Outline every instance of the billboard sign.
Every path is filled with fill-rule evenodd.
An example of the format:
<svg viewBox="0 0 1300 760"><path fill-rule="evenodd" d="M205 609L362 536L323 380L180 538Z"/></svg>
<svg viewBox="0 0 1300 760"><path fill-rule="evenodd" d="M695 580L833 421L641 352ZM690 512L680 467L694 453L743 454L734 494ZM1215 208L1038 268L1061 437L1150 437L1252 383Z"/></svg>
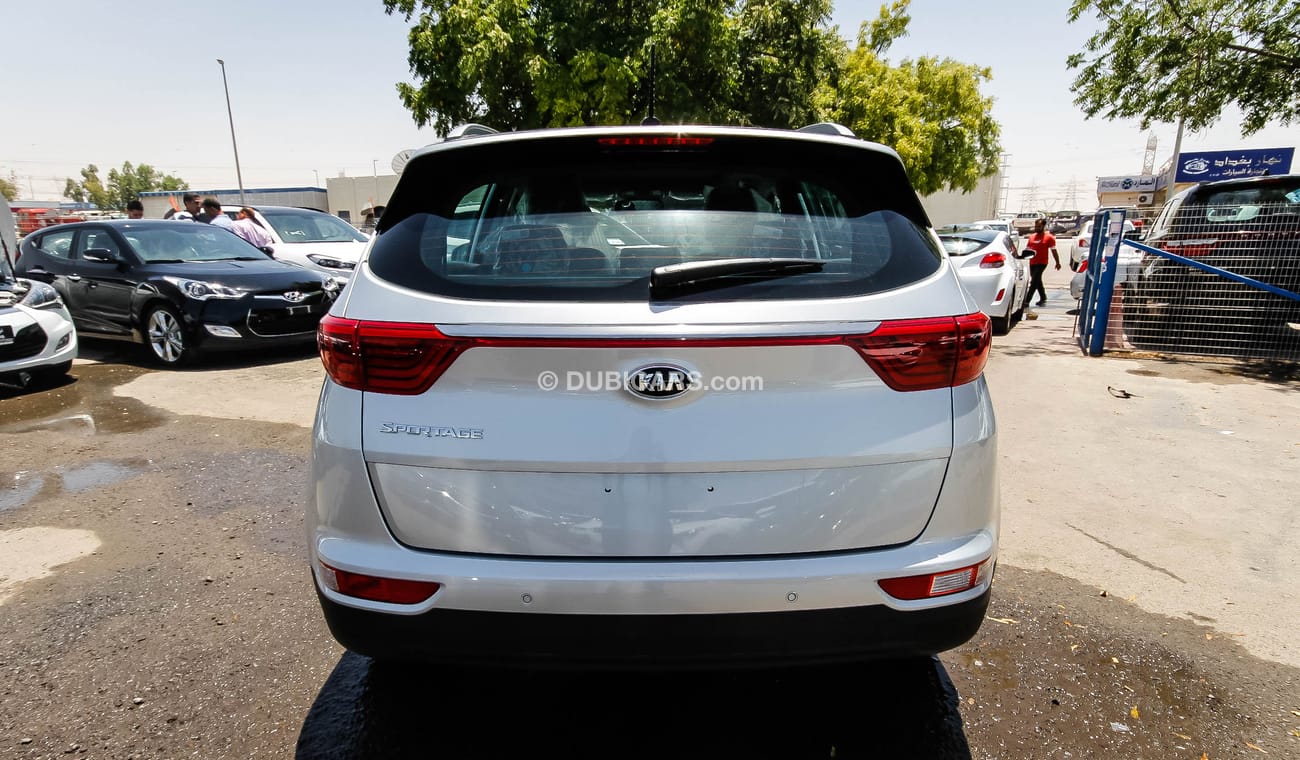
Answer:
<svg viewBox="0 0 1300 760"><path fill-rule="evenodd" d="M1275 148L1187 153L1180 153L1175 182L1201 182L1257 176L1289 174L1295 148Z"/></svg>
<svg viewBox="0 0 1300 760"><path fill-rule="evenodd" d="M1097 188L1097 194L1125 192L1142 193L1153 192L1156 188L1156 177L1152 175L1129 175L1123 176L1099 177Z"/></svg>

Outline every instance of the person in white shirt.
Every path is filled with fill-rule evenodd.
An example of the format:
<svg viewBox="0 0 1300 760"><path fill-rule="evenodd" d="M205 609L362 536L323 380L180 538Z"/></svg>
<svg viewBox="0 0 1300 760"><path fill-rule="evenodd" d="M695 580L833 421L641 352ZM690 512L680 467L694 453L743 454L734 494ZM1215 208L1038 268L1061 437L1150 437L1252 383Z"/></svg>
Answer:
<svg viewBox="0 0 1300 760"><path fill-rule="evenodd" d="M258 223L255 218L255 211L250 207L243 207L238 212L237 219L233 222L232 231L253 245L259 248L272 245L273 241L269 235Z"/></svg>
<svg viewBox="0 0 1300 760"><path fill-rule="evenodd" d="M213 225L229 230L233 231L233 221L222 210L221 204L213 197L208 197L203 200L202 207L208 218L208 222Z"/></svg>

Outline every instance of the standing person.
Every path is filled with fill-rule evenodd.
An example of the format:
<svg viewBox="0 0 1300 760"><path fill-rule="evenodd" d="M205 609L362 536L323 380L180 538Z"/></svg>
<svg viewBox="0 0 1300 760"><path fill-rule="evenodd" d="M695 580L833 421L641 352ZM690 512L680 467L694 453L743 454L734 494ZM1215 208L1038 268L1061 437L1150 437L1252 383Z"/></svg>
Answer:
<svg viewBox="0 0 1300 760"><path fill-rule="evenodd" d="M201 207L200 195L194 193L188 192L183 194L182 198L183 204L183 210L177 212L170 218L180 220L200 221Z"/></svg>
<svg viewBox="0 0 1300 760"><path fill-rule="evenodd" d="M1043 280L1043 275L1048 263L1048 257L1049 253L1055 261L1055 270L1060 270L1061 266L1054 235L1046 231L1045 219L1039 218L1035 223L1033 232L1025 242L1025 247L1035 252L1030 261L1031 279L1029 293L1031 298L1036 289L1039 294L1038 306L1045 306L1047 297Z"/></svg>
<svg viewBox="0 0 1300 760"><path fill-rule="evenodd" d="M133 220L142 219L144 215L144 210L142 202L138 200L132 200L127 203L126 209L128 218Z"/></svg>
<svg viewBox="0 0 1300 760"><path fill-rule="evenodd" d="M272 245L273 241L269 235L255 220L255 211L250 207L239 208L237 218L233 223L232 230L238 235L259 248Z"/></svg>
<svg viewBox="0 0 1300 760"><path fill-rule="evenodd" d="M207 221L211 224L229 230L233 231L233 221L222 210L221 203L214 197L209 196L202 201L203 212L207 215Z"/></svg>

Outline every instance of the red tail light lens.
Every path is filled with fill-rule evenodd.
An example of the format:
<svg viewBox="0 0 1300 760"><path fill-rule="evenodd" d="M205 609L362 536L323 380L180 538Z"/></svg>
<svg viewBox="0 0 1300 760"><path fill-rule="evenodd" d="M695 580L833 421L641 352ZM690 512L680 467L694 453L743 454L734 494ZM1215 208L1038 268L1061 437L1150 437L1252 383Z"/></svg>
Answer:
<svg viewBox="0 0 1300 760"><path fill-rule="evenodd" d="M398 395L418 395L427 391L464 351L476 347L620 348L688 348L823 345L845 344L854 348L890 388L899 391L919 391L962 385L978 378L987 360L991 342L991 321L984 313L952 317L883 321L871 334L842 336L830 335L689 339L626 339L457 337L444 334L433 325L363 321L327 316L318 325L318 344L325 369L334 382L351 389Z"/></svg>
<svg viewBox="0 0 1300 760"><path fill-rule="evenodd" d="M419 395L428 390L462 352L473 345L474 339L452 337L441 333L434 325L384 322L366 322L327 316L321 320L318 330L318 345L326 371L336 383L352 389L399 395Z"/></svg>
<svg viewBox="0 0 1300 760"><path fill-rule="evenodd" d="M979 265L980 268L991 269L1005 267L1006 259L1006 255L999 253L989 253L982 258Z"/></svg>
<svg viewBox="0 0 1300 760"><path fill-rule="evenodd" d="M387 578L354 573L334 568L322 562L319 566L321 583L329 589L348 596L374 601L398 604L417 604L428 599L442 587L440 583Z"/></svg>
<svg viewBox="0 0 1300 760"><path fill-rule="evenodd" d="M932 598L958 593L974 588L986 580L990 564L989 559L984 562L953 570L929 574L879 580L878 583L884 591L894 598L902 600L916 600Z"/></svg>
<svg viewBox="0 0 1300 760"><path fill-rule="evenodd" d="M714 138L704 137L674 136L626 136L624 137L610 137L598 138L598 144L607 147L704 147L710 145Z"/></svg>
<svg viewBox="0 0 1300 760"><path fill-rule="evenodd" d="M1086 258L1081 260L1075 272L1081 273L1086 272L1088 265L1088 259Z"/></svg>
<svg viewBox="0 0 1300 760"><path fill-rule="evenodd" d="M1204 240L1170 241L1162 247L1171 253L1191 258L1205 255L1213 251L1220 242L1214 239L1206 239Z"/></svg>
<svg viewBox="0 0 1300 760"><path fill-rule="evenodd" d="M979 376L986 362L991 344L991 322L987 315L979 312L958 317L889 321L882 322L878 329L867 335L846 337L846 341L856 349L888 386L897 391L920 391L960 385L973 381Z"/></svg>

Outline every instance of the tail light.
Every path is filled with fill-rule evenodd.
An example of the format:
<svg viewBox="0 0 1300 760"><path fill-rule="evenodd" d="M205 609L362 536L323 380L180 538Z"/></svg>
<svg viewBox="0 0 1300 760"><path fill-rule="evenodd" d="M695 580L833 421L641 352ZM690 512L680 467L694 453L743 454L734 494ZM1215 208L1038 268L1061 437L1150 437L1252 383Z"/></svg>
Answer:
<svg viewBox="0 0 1300 760"><path fill-rule="evenodd" d="M1214 250L1220 242L1215 239L1199 239L1180 241L1176 240L1167 242L1163 247L1171 253L1191 258L1205 255Z"/></svg>
<svg viewBox="0 0 1300 760"><path fill-rule="evenodd" d="M846 337L845 341L854 347L888 386L897 391L920 391L962 385L978 378L986 363L991 343L991 323L988 315L978 312L958 317L889 321L883 322L878 329L867 335Z"/></svg>
<svg viewBox="0 0 1300 760"><path fill-rule="evenodd" d="M1088 259L1084 257L1079 263L1076 270L1077 273L1081 273L1086 272L1088 265Z"/></svg>
<svg viewBox="0 0 1300 760"><path fill-rule="evenodd" d="M458 337L445 335L435 325L360 321L327 315L318 326L318 345L326 372L335 383L357 390L398 395L418 395L427 391L461 354L473 347L525 348L691 348L821 345L847 345L855 349L889 387L897 391L920 391L962 385L977 379L985 366L991 344L991 321L987 315L977 312L963 316L882 321L875 331L867 334L842 336L828 335L690 339L627 339Z"/></svg>
<svg viewBox="0 0 1300 760"><path fill-rule="evenodd" d="M997 253L987 253L981 260L979 264L979 268L991 269L1003 267L1006 262L1006 258L1005 254Z"/></svg>
<svg viewBox="0 0 1300 760"><path fill-rule="evenodd" d="M318 326L318 345L326 372L336 383L352 389L399 395L417 395L426 392L464 350L472 346L475 339L450 337L440 332L434 325L350 320L327 315Z"/></svg>
<svg viewBox="0 0 1300 760"><path fill-rule="evenodd" d="M441 583L387 578L356 573L337 569L320 561L319 565L319 576L324 586L343 595L374 601L398 604L415 604L425 601L440 589Z"/></svg>
<svg viewBox="0 0 1300 760"><path fill-rule="evenodd" d="M957 569L928 574L878 580L881 588L892 597L902 600L918 600L950 595L966 591L986 582L991 567L991 560Z"/></svg>

